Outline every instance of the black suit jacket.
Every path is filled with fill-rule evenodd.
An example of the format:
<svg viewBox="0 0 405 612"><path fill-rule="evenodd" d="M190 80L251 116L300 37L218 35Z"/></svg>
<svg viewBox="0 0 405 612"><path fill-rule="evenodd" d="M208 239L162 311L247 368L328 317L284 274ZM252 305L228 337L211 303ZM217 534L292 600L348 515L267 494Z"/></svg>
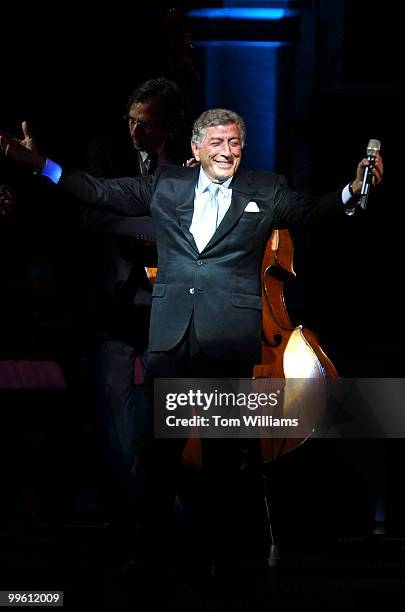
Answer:
<svg viewBox="0 0 405 612"><path fill-rule="evenodd" d="M87 203L101 207L111 206L121 214L137 216L149 214L153 217L158 248L158 277L154 286L149 346L149 351L169 351L181 340L193 314L196 333L203 350L209 355L226 359L238 359L251 364L259 362L261 347L261 294L260 273L262 259L268 238L274 228L291 228L307 223L314 218L318 220L344 214L339 191L317 199L290 191L284 177L268 172L253 172L239 173L233 181L231 206L207 246L199 253L189 228L192 222L194 194L200 168L189 168L166 166L158 169L154 176L113 180L97 180L90 176L76 171L64 171L60 183L69 192ZM249 212L244 210L249 202L255 202L260 212Z"/></svg>

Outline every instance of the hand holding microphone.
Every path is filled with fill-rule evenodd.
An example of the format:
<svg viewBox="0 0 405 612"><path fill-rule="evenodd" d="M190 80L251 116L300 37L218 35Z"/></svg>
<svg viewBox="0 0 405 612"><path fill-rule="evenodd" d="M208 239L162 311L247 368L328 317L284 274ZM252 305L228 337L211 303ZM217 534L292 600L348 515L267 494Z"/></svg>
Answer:
<svg viewBox="0 0 405 612"><path fill-rule="evenodd" d="M367 161L370 163L365 167L364 172L360 194L359 202L362 209L366 209L367 205L368 197L371 185L374 184L373 177L373 171L376 166L377 157L381 148L381 144L379 140L375 139L370 139L367 146Z"/></svg>
<svg viewBox="0 0 405 612"><path fill-rule="evenodd" d="M356 177L349 187L352 195L359 199L360 206L364 209L366 209L370 186L379 184L382 180L383 176L383 161L379 151L381 144L379 140L375 139L370 139L367 146L367 157L361 160L357 167Z"/></svg>

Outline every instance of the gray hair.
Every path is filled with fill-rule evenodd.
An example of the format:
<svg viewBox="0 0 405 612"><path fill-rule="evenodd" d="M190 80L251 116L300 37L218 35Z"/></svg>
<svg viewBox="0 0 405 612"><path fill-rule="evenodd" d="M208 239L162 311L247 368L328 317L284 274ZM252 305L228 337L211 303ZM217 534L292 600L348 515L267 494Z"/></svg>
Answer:
<svg viewBox="0 0 405 612"><path fill-rule="evenodd" d="M211 109L202 113L196 120L193 127L191 140L200 146L205 137L207 131L209 127L221 125L236 124L240 127L241 133L242 146L244 146L246 137L246 129L244 121L238 114L230 110L219 108Z"/></svg>

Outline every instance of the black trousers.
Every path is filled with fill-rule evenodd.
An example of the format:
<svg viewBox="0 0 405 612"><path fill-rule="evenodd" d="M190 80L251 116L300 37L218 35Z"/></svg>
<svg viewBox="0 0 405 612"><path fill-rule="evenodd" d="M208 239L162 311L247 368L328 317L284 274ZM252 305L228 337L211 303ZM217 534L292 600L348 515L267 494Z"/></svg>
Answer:
<svg viewBox="0 0 405 612"><path fill-rule="evenodd" d="M244 482L246 473L241 470L243 460L248 453L250 466L249 492L253 476L256 500L254 506L259 508L260 517L253 516L252 520L257 526L258 518L263 521L264 507L262 492L260 446L256 440L201 438L203 471L198 477L198 491L194 493L190 521L194 526L194 534L199 542L199 554L212 560L225 559L235 559L245 547L249 524L249 519L246 513L246 501L243 497L246 490ZM178 346L169 352L150 353L145 381L151 406L150 427L152 426L153 381L159 377L178 378L239 378L252 376L252 365L240 359L225 361L208 356L201 350L192 320L186 334ZM148 459L147 496L152 505L147 504L147 516L154 524L149 527L157 533L168 527L175 496L182 482L182 453L187 439L153 439Z"/></svg>

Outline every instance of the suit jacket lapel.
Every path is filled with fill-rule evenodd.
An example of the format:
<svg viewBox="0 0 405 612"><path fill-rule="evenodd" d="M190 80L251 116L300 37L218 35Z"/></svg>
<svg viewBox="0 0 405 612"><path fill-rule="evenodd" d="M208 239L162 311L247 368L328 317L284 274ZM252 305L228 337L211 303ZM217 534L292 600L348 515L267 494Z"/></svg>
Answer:
<svg viewBox="0 0 405 612"><path fill-rule="evenodd" d="M193 235L189 231L192 221L194 206L195 187L198 179L199 171L199 166L192 168L193 172L183 182L179 181L176 184L176 199L178 203L176 206L176 213L179 225L188 241L193 248L198 254L198 249L195 243Z"/></svg>
<svg viewBox="0 0 405 612"><path fill-rule="evenodd" d="M214 246L232 229L239 219L247 205L256 191L254 186L248 174L241 173L237 175L234 181L231 185L232 189L232 195L231 204L222 221L209 242L205 247L204 251Z"/></svg>

